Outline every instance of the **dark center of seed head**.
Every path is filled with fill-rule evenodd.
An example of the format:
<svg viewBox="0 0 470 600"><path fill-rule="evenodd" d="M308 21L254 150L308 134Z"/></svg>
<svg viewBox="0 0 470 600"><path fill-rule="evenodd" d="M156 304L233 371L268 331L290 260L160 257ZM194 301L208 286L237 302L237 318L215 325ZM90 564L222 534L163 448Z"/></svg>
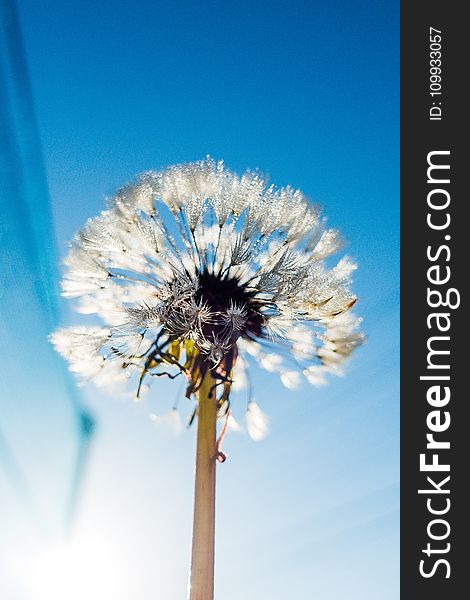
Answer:
<svg viewBox="0 0 470 600"><path fill-rule="evenodd" d="M262 330L264 318L259 311L259 304L254 297L256 292L248 290L235 278L222 278L212 273L204 272L199 275L199 286L196 296L197 303L201 302L206 303L211 310L215 312L223 313L233 306L242 308L246 311L247 319L245 325L244 331L239 333L243 336L257 337L262 335Z"/></svg>

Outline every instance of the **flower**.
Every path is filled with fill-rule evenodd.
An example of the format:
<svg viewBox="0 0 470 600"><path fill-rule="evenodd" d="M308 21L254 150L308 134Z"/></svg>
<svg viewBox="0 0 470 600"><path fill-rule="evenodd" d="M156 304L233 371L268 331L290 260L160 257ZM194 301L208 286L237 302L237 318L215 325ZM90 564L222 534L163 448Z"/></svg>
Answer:
<svg viewBox="0 0 470 600"><path fill-rule="evenodd" d="M138 397L144 378L166 375L173 378L183 373L188 379L187 397L193 395L208 369L221 387L220 405L228 401L238 359L243 379L249 362L254 359L269 371L277 371L286 387L297 388L303 376L311 383L323 385L326 373L336 373L363 337L358 330L360 322L350 310L357 300L349 288L355 264L344 257L331 269L324 262L342 246L338 231L327 228L318 208L296 189L270 187L258 172L246 172L241 177L209 158L200 162L177 165L158 172L143 173L136 182L121 189L99 216L89 220L73 239L66 261L66 272L62 284L64 296L78 299L78 311L96 315L103 322L101 327L72 327L58 330L50 337L56 348L70 362L70 369L84 379L93 379L99 386L133 380Z"/></svg>

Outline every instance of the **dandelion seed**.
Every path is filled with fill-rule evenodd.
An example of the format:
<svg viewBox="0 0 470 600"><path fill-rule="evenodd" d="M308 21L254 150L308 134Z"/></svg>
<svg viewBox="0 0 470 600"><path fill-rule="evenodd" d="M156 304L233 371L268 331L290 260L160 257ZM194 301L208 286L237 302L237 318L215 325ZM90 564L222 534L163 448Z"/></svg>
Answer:
<svg viewBox="0 0 470 600"><path fill-rule="evenodd" d="M240 432L242 429L241 425L237 422L235 418L230 414L228 417L227 421L227 425L228 429L234 432Z"/></svg>
<svg viewBox="0 0 470 600"><path fill-rule="evenodd" d="M306 368L303 372L306 378L309 383L318 387L326 385L327 381L325 375L326 375L325 371L322 367L314 366L313 365Z"/></svg>
<svg viewBox="0 0 470 600"><path fill-rule="evenodd" d="M298 371L290 371L284 370L286 371L281 371L280 377L282 382L286 388L293 390L299 388L302 382L301 373Z"/></svg>
<svg viewBox="0 0 470 600"><path fill-rule="evenodd" d="M254 441L260 441L265 438L268 433L268 420L266 415L260 408L256 402L250 401L248 405L246 417L247 429L250 436Z"/></svg>

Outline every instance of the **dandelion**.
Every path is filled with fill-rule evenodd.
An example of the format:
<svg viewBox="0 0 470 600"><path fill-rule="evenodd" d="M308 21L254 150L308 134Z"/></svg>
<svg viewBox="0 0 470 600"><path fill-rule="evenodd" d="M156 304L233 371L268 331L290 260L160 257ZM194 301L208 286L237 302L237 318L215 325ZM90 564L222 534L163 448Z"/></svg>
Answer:
<svg viewBox="0 0 470 600"><path fill-rule="evenodd" d="M190 600L211 600L213 596L213 528L217 418L230 420L230 393L238 372L245 380L248 365L254 360L270 372L277 372L287 388L296 389L303 380L322 386L327 375L341 372L342 365L364 338L359 331L360 321L350 311L357 300L349 287L355 264L345 257L330 269L326 262L342 245L338 231L327 228L318 208L309 202L299 190L270 186L258 172L247 172L240 177L211 159L175 166L162 171L145 173L134 183L121 189L101 214L87 222L71 243L62 287L64 296L77 300L79 312L97 315L103 326L63 328L52 335L52 342L82 381L91 380L100 385L132 385L137 398L153 377L186 378L186 397L195 399L195 413L198 419L195 512L190 590ZM246 428L256 440L267 434L265 413L249 398Z"/></svg>

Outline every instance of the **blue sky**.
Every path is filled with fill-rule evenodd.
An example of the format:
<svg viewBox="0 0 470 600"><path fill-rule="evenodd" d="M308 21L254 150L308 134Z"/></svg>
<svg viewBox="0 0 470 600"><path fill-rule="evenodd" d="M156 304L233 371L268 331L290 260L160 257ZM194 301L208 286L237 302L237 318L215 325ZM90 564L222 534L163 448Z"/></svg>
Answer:
<svg viewBox="0 0 470 600"><path fill-rule="evenodd" d="M60 255L74 231L104 207L104 199L140 171L212 155L236 171L259 167L276 185L293 184L323 206L330 224L341 229L348 241L347 250L359 263L354 285L369 342L354 355L346 375L319 389L305 386L295 393L282 389L273 376L257 374L255 397L270 417L270 436L258 444L243 434L231 434L225 445L230 459L218 469L216 596L225 600L265 598L389 600L398 598L398 475L399 101L399 55L398 2L355 1L331 2L165 2L20 0L19 9ZM68 550L68 584L83 589L89 599L114 600L163 598L173 600L184 597L190 550L194 430L175 437L150 421L149 412L166 412L179 389L159 380L146 403L138 406L103 396L90 387L81 393L98 422ZM90 562L91 548L98 548L99 558ZM47 600L57 600L49 588ZM49 563L58 565L53 551Z"/></svg>

